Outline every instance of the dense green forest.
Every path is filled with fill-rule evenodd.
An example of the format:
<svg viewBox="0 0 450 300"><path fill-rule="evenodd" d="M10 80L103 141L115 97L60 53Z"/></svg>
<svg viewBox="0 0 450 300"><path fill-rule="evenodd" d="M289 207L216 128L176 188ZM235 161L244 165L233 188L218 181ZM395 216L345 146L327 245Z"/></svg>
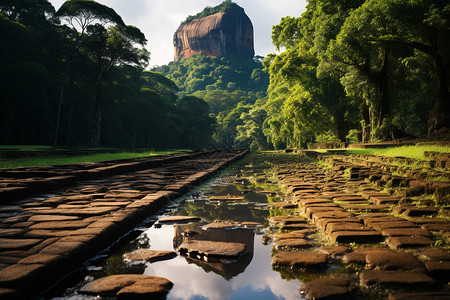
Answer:
<svg viewBox="0 0 450 300"><path fill-rule="evenodd" d="M423 137L442 127L450 127L449 71L450 55L450 3L444 0L414 0L410 1L388 0L346 0L342 1L326 0L310 0L303 15L298 18L285 17L273 29L272 39L275 46L285 51L278 55L271 55L263 62L270 73L270 84L267 103L262 105L268 116L261 129L272 145L277 148L305 146L307 142L322 141L377 141L403 137Z"/></svg>
<svg viewBox="0 0 450 300"><path fill-rule="evenodd" d="M145 50L146 39L138 28L124 24L122 18L111 8L89 0L67 0L57 12L47 0L1 0L0 5L0 38L3 42L0 48L0 88L2 92L0 100L0 144L38 144L74 146L142 147L159 149L168 148L200 148L207 144L214 129L215 121L209 114L209 107L202 99L192 96L177 96L178 87L171 81L157 73L145 70L151 55Z"/></svg>
<svg viewBox="0 0 450 300"><path fill-rule="evenodd" d="M147 70L150 55L145 48L147 40L138 28L125 24L113 9L90 0L68 0L57 12L47 0L1 0L0 5L0 38L4 41L0 50L0 144L41 144L65 146L92 146L164 148L202 148L213 142L217 146L265 149L306 146L309 142L356 141L379 141L405 137L424 137L443 127L450 127L449 65L450 61L450 4L444 0L309 0L305 12L298 18L286 17L273 27L272 42L280 52L251 60L234 57L211 57L196 55L186 60ZM229 9L241 9L234 3L228 0L216 7L207 8L193 18Z"/></svg>
<svg viewBox="0 0 450 300"><path fill-rule="evenodd" d="M264 138L260 141L254 139L246 125L247 115L257 101L261 102L265 99L269 81L269 77L261 62L261 57L252 60L239 57L211 57L198 54L183 61L172 62L165 66L155 68L151 70L166 76L177 84L180 96L192 95L205 100L208 104L211 112L218 122L212 139L217 146L228 147L241 147L246 148L252 146L258 148L262 148L267 146Z"/></svg>

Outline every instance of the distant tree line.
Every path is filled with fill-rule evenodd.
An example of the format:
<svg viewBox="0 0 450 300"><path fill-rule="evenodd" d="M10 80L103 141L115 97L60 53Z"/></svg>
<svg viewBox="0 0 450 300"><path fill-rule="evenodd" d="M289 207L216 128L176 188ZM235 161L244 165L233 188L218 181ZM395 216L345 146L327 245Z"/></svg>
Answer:
<svg viewBox="0 0 450 300"><path fill-rule="evenodd" d="M159 74L145 70L151 55L145 50L146 38L138 28L125 24L120 16L111 8L90 0L67 0L57 12L47 0L1 0L0 5L0 38L2 42L0 49L0 144L40 144L72 146L94 146L164 148L201 148L208 142L215 127L215 119L209 115L210 109L206 102L195 96L178 96L178 87L174 82Z"/></svg>

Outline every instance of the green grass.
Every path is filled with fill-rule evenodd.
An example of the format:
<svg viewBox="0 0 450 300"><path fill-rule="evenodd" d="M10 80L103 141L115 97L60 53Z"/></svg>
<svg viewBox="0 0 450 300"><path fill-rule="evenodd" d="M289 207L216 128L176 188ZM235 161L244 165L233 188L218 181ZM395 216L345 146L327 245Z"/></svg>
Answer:
<svg viewBox="0 0 450 300"><path fill-rule="evenodd" d="M12 150L29 151L48 150L50 150L54 148L50 146L38 145L0 145L0 150Z"/></svg>
<svg viewBox="0 0 450 300"><path fill-rule="evenodd" d="M384 156L393 157L404 157L425 160L430 159L424 156L424 151L430 151L442 153L450 153L450 147L446 146L424 145L416 145L414 146L404 146L384 148L352 149L348 149L346 153L353 154L380 155Z"/></svg>
<svg viewBox="0 0 450 300"><path fill-rule="evenodd" d="M97 162L102 161L124 159L139 158L153 156L158 155L173 154L185 152L185 150L172 150L168 151L163 151L155 152L151 151L138 153L129 152L96 154L80 156L60 157L52 157L44 156L31 158L15 159L4 159L0 158L0 168L14 168L18 167L39 166L43 166L65 164L81 163L90 162Z"/></svg>

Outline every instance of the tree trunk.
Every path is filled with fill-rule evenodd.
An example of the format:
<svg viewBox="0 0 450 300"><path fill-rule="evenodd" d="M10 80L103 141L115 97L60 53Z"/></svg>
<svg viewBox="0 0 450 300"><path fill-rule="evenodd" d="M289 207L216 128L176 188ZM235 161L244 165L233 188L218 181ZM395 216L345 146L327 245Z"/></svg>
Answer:
<svg viewBox="0 0 450 300"><path fill-rule="evenodd" d="M378 118L377 127L380 128L384 119L388 119L387 120L390 125L390 110L388 88L388 64L389 48L385 48L383 58L381 71L379 75L379 79L378 84L380 91L379 115Z"/></svg>
<svg viewBox="0 0 450 300"><path fill-rule="evenodd" d="M448 66L444 65L441 58L440 54L435 50L432 55L432 59L434 67L436 72L437 86L437 101L430 112L428 122L428 133L429 135L435 131L443 127L450 128L450 95L447 84L447 74Z"/></svg>
<svg viewBox="0 0 450 300"><path fill-rule="evenodd" d="M371 125L369 108L367 105L365 101L363 101L361 106L360 108L361 128L361 135L362 133L361 139L362 143L365 143L369 141L371 136L370 129L370 123Z"/></svg>
<svg viewBox="0 0 450 300"><path fill-rule="evenodd" d="M101 88L103 72L103 69L100 69L97 77L95 93L96 94L95 103L95 107L94 124L93 133L91 139L91 143L90 141L91 146L98 146L100 141L101 125L102 112L101 97Z"/></svg>
<svg viewBox="0 0 450 300"><path fill-rule="evenodd" d="M346 136L348 132L348 128L347 128L344 116L340 114L334 116L335 126L335 133L337 137L341 142L345 142Z"/></svg>
<svg viewBox="0 0 450 300"><path fill-rule="evenodd" d="M63 97L64 97L65 85L64 78L63 81L59 97L58 106L57 118L56 123L55 134L54 139L53 146L56 147L58 143L59 130L60 122L60 118L61 114Z"/></svg>
<svg viewBox="0 0 450 300"><path fill-rule="evenodd" d="M70 145L71 143L71 133L72 125L73 109L74 105L72 102L70 105L69 115L68 126L66 140L66 145Z"/></svg>

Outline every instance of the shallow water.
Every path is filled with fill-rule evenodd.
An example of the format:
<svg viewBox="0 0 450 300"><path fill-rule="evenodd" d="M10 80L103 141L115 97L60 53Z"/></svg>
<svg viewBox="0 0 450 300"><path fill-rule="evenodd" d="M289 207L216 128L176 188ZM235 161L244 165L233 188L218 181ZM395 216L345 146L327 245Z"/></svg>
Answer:
<svg viewBox="0 0 450 300"><path fill-rule="evenodd" d="M240 166L218 176L173 203L160 214L158 218L171 215L196 216L202 218L201 222L182 224L161 224L152 217L139 228L142 232L138 237L114 253L105 260L92 261L88 265L81 281L74 282L72 286L53 299L99 299L78 294L78 289L86 283L100 277L116 274L141 274L165 277L175 284L166 299L212 299L216 300L231 299L300 299L299 289L302 283L297 279L285 280L279 272L272 270L271 261L272 243L263 243L263 235L271 230L267 220L271 212L267 207L268 195L278 201L279 196L266 191L247 180L247 175L270 188L270 182L264 179L264 172ZM194 239L246 243L247 253L237 260L208 261L182 256L152 263L143 261L131 262L124 259L123 254L142 248L146 249L175 251L182 241L187 239L186 231L193 233ZM261 225L248 228L239 227L230 229L203 230L203 226L216 220L231 220L241 222L257 222ZM210 196L231 195L243 196L245 199L234 201L209 201Z"/></svg>

